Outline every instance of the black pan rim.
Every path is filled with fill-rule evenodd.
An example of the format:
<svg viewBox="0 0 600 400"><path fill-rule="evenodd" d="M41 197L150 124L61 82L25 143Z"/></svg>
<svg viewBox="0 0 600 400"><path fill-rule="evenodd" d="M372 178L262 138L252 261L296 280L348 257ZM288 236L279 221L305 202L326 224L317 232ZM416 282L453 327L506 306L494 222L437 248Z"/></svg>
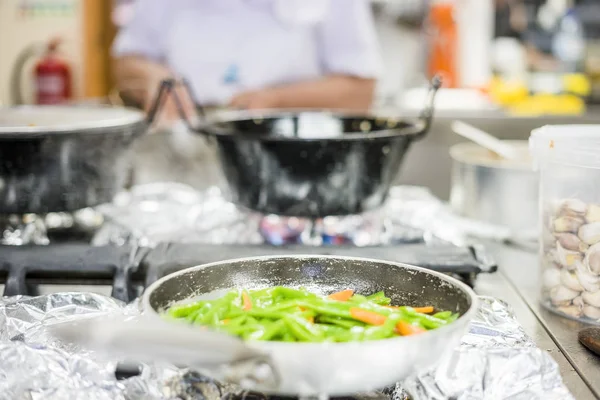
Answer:
<svg viewBox="0 0 600 400"><path fill-rule="evenodd" d="M296 143L319 142L348 142L370 140L419 137L426 128L426 122L417 118L408 118L395 115L380 114L367 112L363 113L346 110L339 110L335 109L327 110L308 108L300 108L296 109L270 109L246 111L238 110L222 111L205 120L198 122L194 130L218 138L230 138L236 140L253 140L263 142L285 142ZM349 118L376 120L390 120L397 124L409 124L410 126L384 129L365 133L358 131L349 131L349 134L342 137L322 138L300 138L280 136L264 136L233 131L217 126L221 124L238 121L266 120L283 118L304 114L321 114L340 119Z"/></svg>

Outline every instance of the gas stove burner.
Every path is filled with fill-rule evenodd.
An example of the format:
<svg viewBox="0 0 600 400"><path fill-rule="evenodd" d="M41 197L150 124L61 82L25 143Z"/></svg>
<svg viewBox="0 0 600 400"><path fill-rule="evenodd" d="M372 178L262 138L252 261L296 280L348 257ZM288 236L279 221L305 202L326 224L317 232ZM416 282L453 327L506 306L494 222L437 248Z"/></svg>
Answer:
<svg viewBox="0 0 600 400"><path fill-rule="evenodd" d="M0 244L16 246L27 245L47 245L53 242L76 241L82 241L89 242L93 234L103 223L102 215L89 207L72 213L63 212L49 213L44 215L32 214L22 214L0 215L0 229L2 233L0 240Z"/></svg>
<svg viewBox="0 0 600 400"><path fill-rule="evenodd" d="M259 225L259 230L266 244L278 245L301 244L315 246L348 245L362 246L388 244L391 242L391 222L379 213L338 217L326 217L315 221L293 217L284 217L272 215L261 218Z"/></svg>
<svg viewBox="0 0 600 400"><path fill-rule="evenodd" d="M95 246L128 244L154 247L160 243L186 243L254 245L266 244L273 246L297 245L312 246L355 246L360 247L423 243L430 243L434 241L456 242L461 233L457 226L448 226L443 218L437 218L443 208L440 202L419 188L404 187L392 190L386 203L381 207L359 215L331 216L315 220L287 216L265 215L240 207L229 200L227 194L215 187L199 193L182 184L166 183L142 185L120 196L112 203L98 208L108 221L99 229L92 242Z"/></svg>
<svg viewBox="0 0 600 400"><path fill-rule="evenodd" d="M280 217L275 215L271 215L261 219L259 226L259 230L265 241L270 244L274 245L295 244L299 244L303 242L301 237L311 226L310 222L293 217Z"/></svg>
<svg viewBox="0 0 600 400"><path fill-rule="evenodd" d="M26 245L30 244L41 245L47 245L49 241L44 217L34 214L29 214L19 215L14 214L10 215L0 215L0 227L2 234L0 240L0 244L5 245Z"/></svg>

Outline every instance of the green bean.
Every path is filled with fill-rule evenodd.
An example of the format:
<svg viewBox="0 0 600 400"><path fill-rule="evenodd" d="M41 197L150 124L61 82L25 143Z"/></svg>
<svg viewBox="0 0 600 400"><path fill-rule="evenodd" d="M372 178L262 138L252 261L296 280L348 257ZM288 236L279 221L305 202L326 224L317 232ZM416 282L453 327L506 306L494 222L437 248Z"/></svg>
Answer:
<svg viewBox="0 0 600 400"><path fill-rule="evenodd" d="M320 341L318 336L313 334L312 332L308 330L295 319L290 315L284 317L284 321L290 332L298 341L315 342Z"/></svg>
<svg viewBox="0 0 600 400"><path fill-rule="evenodd" d="M296 340L291 333L292 332L286 331L282 336L282 341L287 342L295 342ZM285 322L284 323L285 325Z"/></svg>
<svg viewBox="0 0 600 400"><path fill-rule="evenodd" d="M433 317L446 320L450 318L452 316L452 312L450 311L442 311L444 312L440 312L433 314Z"/></svg>
<svg viewBox="0 0 600 400"><path fill-rule="evenodd" d="M298 303L302 307L310 309L316 312L324 315L338 317L347 318L351 319L350 307L342 304L333 304L335 302L330 302L331 304L328 304L323 301L318 302L316 301L302 301Z"/></svg>
<svg viewBox="0 0 600 400"><path fill-rule="evenodd" d="M364 324L358 321L346 319L341 318L337 317L319 316L317 321L327 324L335 325L344 328L349 329L355 326L360 326L364 325Z"/></svg>
<svg viewBox="0 0 600 400"><path fill-rule="evenodd" d="M391 299L385 296L385 294L382 290L371 295L366 297L367 300L374 302L380 305L390 305L391 303Z"/></svg>
<svg viewBox="0 0 600 400"><path fill-rule="evenodd" d="M176 318L180 318L185 317L203 307L206 303L202 301L198 302L186 304L175 306L170 307L167 311L168 315Z"/></svg>
<svg viewBox="0 0 600 400"><path fill-rule="evenodd" d="M266 341L270 340L278 335L280 335L283 331L286 325L284 320L278 320L278 321L271 323L263 332L261 336L256 339Z"/></svg>
<svg viewBox="0 0 600 400"><path fill-rule="evenodd" d="M312 293L302 288L274 287L257 290L231 290L219 299L205 300L173 306L164 313L165 318L208 327L248 340L295 342L341 342L379 340L397 336L396 329L398 322L402 321L420 327L424 330L436 329L455 320L460 315L447 311L440 311L432 315L421 313L410 307L388 307L391 301L382 291L366 296L354 293L346 302L347 297L337 297L337 300ZM357 313L352 308L364 310L358 320L353 317ZM368 312L380 315L369 318ZM378 325L368 325L370 321Z"/></svg>
<svg viewBox="0 0 600 400"><path fill-rule="evenodd" d="M446 320L438 318L425 314L419 313L411 307L400 307L399 310L406 312L410 316L416 319L421 323L428 329L435 329L448 323Z"/></svg>
<svg viewBox="0 0 600 400"><path fill-rule="evenodd" d="M455 313L451 315L447 320L448 323L450 323L456 320L460 315L457 313Z"/></svg>

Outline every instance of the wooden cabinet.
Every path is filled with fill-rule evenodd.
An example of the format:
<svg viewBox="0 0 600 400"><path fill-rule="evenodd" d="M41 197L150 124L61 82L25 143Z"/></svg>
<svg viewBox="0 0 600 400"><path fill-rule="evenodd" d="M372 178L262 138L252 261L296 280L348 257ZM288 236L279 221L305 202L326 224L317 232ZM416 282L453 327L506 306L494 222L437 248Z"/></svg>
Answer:
<svg viewBox="0 0 600 400"><path fill-rule="evenodd" d="M108 0L86 0L81 2L83 3L82 24L83 46L83 96L87 98L104 97L109 94L113 86L113 81L111 71L111 66L110 47L116 33L116 29L112 21L111 15L112 11L112 1Z"/></svg>

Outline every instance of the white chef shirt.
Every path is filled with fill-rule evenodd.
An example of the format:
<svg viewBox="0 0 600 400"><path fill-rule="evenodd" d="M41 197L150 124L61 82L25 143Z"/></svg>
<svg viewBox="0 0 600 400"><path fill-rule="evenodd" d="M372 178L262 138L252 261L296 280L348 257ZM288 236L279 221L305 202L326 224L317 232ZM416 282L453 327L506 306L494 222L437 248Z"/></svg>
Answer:
<svg viewBox="0 0 600 400"><path fill-rule="evenodd" d="M343 74L367 78L377 78L381 71L382 66L369 0L136 0L137 4L130 20L119 33L113 46L114 56L140 55L166 64L176 73L190 81L197 102L204 104L225 104L237 93L276 85L313 79L328 74Z"/></svg>

